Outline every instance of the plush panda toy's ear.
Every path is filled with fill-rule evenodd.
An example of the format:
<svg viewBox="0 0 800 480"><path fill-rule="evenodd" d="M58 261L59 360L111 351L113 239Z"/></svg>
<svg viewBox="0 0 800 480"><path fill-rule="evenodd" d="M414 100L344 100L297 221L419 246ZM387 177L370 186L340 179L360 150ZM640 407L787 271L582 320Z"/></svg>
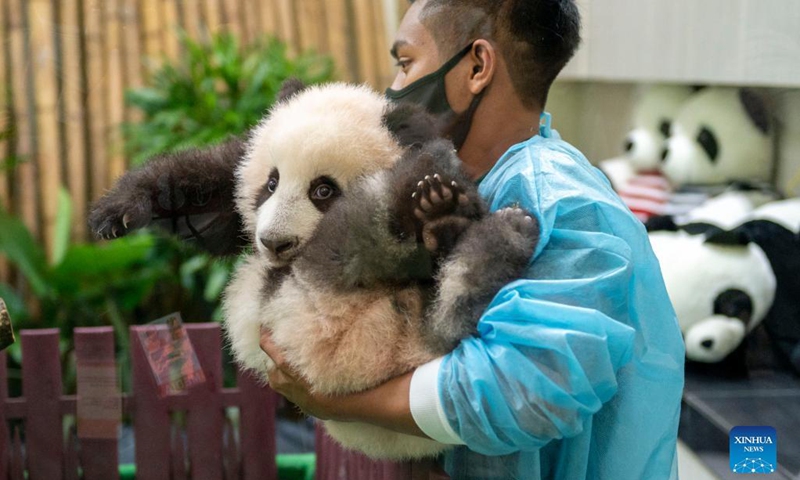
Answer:
<svg viewBox="0 0 800 480"><path fill-rule="evenodd" d="M752 90L744 88L739 91L739 97L744 109L753 123L762 133L767 134L770 132L772 124L768 108L764 99Z"/></svg>
<svg viewBox="0 0 800 480"><path fill-rule="evenodd" d="M277 95L276 102L282 102L287 101L299 93L308 88L306 84L296 77L292 77L284 81Z"/></svg>
<svg viewBox="0 0 800 480"><path fill-rule="evenodd" d="M389 105L383 117L383 123L402 147L409 147L416 144L420 145L430 141L441 137L440 130L434 117L427 112L424 108L418 105L410 103L398 103Z"/></svg>

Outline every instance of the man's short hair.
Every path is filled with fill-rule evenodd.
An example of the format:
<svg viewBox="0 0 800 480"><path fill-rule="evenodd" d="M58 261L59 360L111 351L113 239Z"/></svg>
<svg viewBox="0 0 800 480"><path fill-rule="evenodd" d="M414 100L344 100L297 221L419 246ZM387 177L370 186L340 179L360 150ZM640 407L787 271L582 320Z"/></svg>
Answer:
<svg viewBox="0 0 800 480"><path fill-rule="evenodd" d="M471 41L482 38L492 41L505 59L514 88L527 108L544 107L551 85L559 73L574 54L580 42L580 13L574 0L427 0L420 14L421 23L431 32L441 55L447 57L454 55Z"/></svg>

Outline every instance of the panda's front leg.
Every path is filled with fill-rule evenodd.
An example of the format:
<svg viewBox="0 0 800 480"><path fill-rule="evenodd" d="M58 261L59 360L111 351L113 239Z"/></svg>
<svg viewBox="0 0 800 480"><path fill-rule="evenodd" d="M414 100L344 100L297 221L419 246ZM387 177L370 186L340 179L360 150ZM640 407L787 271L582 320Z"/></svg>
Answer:
<svg viewBox="0 0 800 480"><path fill-rule="evenodd" d="M174 234L196 241L198 245L213 254L228 255L240 253L247 244L241 225L241 219L234 207L235 181L235 170L245 151L245 143L243 138L233 138L221 144L201 149L193 149L162 155L149 161L143 166L125 173L106 194L92 205L88 221L92 232L99 238L112 239L124 236L137 229L145 227L154 223Z"/></svg>

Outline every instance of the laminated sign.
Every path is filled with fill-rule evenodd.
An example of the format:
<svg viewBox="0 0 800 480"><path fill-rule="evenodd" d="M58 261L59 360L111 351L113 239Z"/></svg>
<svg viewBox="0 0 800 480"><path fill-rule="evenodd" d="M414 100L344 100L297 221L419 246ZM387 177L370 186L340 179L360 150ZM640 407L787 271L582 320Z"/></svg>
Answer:
<svg viewBox="0 0 800 480"><path fill-rule="evenodd" d="M116 439L121 421L121 398L117 382L117 373L115 363L113 359L109 361L93 360L79 362L77 372L77 391L78 395L77 408L77 432L79 438L105 439Z"/></svg>
<svg viewBox="0 0 800 480"><path fill-rule="evenodd" d="M140 341L143 347L156 383L159 396L163 396L180 393L195 385L205 382L205 377L200 364L178 313L174 313L150 324L145 328L137 329Z"/></svg>

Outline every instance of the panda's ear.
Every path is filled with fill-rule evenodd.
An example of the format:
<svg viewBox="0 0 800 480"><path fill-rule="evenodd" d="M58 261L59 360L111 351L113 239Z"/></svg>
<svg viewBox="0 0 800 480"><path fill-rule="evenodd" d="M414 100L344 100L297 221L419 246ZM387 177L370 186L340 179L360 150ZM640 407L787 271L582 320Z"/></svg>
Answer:
<svg viewBox="0 0 800 480"><path fill-rule="evenodd" d="M283 102L290 99L299 93L308 88L306 84L296 77L292 77L284 81L277 95L276 100L278 102Z"/></svg>
<svg viewBox="0 0 800 480"><path fill-rule="evenodd" d="M771 129L772 123L768 107L763 97L750 89L744 88L739 90L739 97L743 107L753 123L762 133L767 134Z"/></svg>
<svg viewBox="0 0 800 480"><path fill-rule="evenodd" d="M732 230L728 230L718 229L707 233L706 236L705 243L717 245L732 246L744 246L751 242L752 238L749 234L749 229L747 225L743 225Z"/></svg>
<svg viewBox="0 0 800 480"><path fill-rule="evenodd" d="M422 144L441 137L440 132L435 118L431 115L422 107L418 105L410 103L393 103L388 106L383 117L383 123L402 147L408 147L417 144Z"/></svg>
<svg viewBox="0 0 800 480"><path fill-rule="evenodd" d="M674 220L674 217L670 215L656 215L649 218L645 223L646 230L649 232L664 231L676 232L680 229Z"/></svg>

